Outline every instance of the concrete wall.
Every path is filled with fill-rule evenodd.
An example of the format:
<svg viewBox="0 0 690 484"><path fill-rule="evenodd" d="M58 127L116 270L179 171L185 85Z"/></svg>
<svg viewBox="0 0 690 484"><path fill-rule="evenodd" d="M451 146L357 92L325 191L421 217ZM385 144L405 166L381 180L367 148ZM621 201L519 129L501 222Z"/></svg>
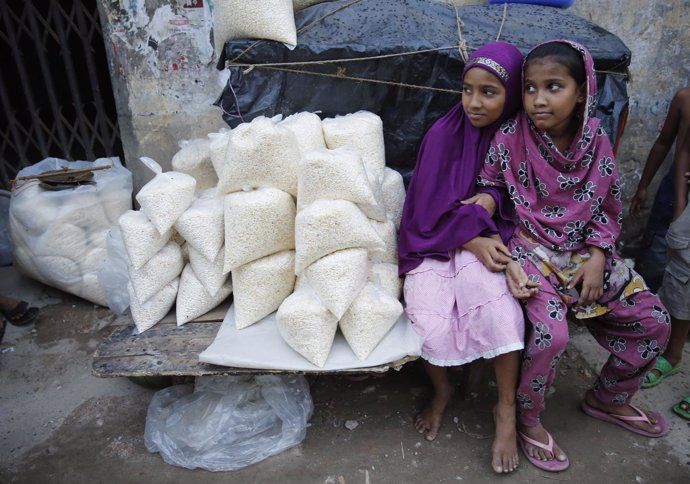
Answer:
<svg viewBox="0 0 690 484"><path fill-rule="evenodd" d="M219 110L212 105L225 84L225 74L216 70L212 41L211 0L99 0L99 4L117 104L126 163L134 173L136 190L151 176L139 167L138 157L145 155L157 159L167 170L179 140L203 136L224 126ZM576 0L570 11L588 19L619 36L633 52L631 68L632 81L629 85L631 112L619 153L620 168L626 203L633 194L648 152L664 119L671 97L678 88L690 84L690 50L681 47L690 45L689 18L690 0L668 0L660 2L644 0ZM626 217L622 240L633 245L640 234L645 219L632 220ZM487 3L480 0L436 0L459 4Z"/></svg>

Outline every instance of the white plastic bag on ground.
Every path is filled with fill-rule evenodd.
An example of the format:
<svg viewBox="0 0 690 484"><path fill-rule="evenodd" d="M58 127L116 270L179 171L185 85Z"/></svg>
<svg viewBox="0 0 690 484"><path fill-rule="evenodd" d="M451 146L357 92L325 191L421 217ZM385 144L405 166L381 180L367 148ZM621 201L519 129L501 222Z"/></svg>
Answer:
<svg viewBox="0 0 690 484"><path fill-rule="evenodd" d="M228 272L251 261L285 250L295 249L295 204L293 198L286 192L273 188L264 188L247 192L239 192L228 195L224 198L225 242L225 252L224 271Z"/></svg>
<svg viewBox="0 0 690 484"><path fill-rule="evenodd" d="M180 142L181 149L173 156L171 163L173 171L187 174L195 178L196 182L196 190L202 190L214 187L218 184L218 177L212 163L210 147L211 140L207 138L203 138Z"/></svg>
<svg viewBox="0 0 690 484"><path fill-rule="evenodd" d="M300 160L297 170L298 188L297 206L299 211L319 199L341 200L348 200L356 204L373 205L377 203L363 164L359 155L352 148L339 148L331 150L325 148L312 151Z"/></svg>
<svg viewBox="0 0 690 484"><path fill-rule="evenodd" d="M403 311L402 303L386 294L371 283L367 283L364 288L348 309L339 322L339 326L346 340L358 359L365 360L393 326Z"/></svg>
<svg viewBox="0 0 690 484"><path fill-rule="evenodd" d="M218 194L222 195L252 188L273 187L297 196L297 166L300 156L300 151L296 137L289 129L278 124L274 120L261 116L248 123L242 123L232 130L227 147L224 167L218 183Z"/></svg>
<svg viewBox="0 0 690 484"><path fill-rule="evenodd" d="M371 249L383 248L383 242L372 227L369 220L357 206L351 202L343 200L318 200L299 212L295 220L295 240L296 250L295 273L299 276L305 268L321 257L342 249L359 247Z"/></svg>
<svg viewBox="0 0 690 484"><path fill-rule="evenodd" d="M256 376L229 376L197 377L194 390L188 385L177 385L160 390L154 395L148 408L144 438L146 448L151 452L159 452L166 463L190 469L200 468L212 471L230 471L240 469L282 452L302 442L306 435L307 425L313 411L313 405L306 377L299 375L260 375Z"/></svg>
<svg viewBox="0 0 690 484"><path fill-rule="evenodd" d="M135 197L141 206L141 210L145 213L151 222L161 234L167 232L193 201L196 187L196 180L192 176L174 171L163 173L160 165L150 158L140 157L141 161L157 175L141 188Z"/></svg>
<svg viewBox="0 0 690 484"><path fill-rule="evenodd" d="M132 183L131 173L121 165L117 158L102 158L92 162L82 161L71 162L56 158L48 158L21 170L17 175L17 182L11 195L9 213L9 227L12 240L14 265L20 271L46 284L76 295L97 304L107 305L105 293L98 283L98 277L106 258L106 236L111 227L111 219L119 217L123 211L131 208ZM85 184L57 191L40 188L38 179L21 179L57 170L88 169L110 167L93 171L93 184Z"/></svg>
<svg viewBox="0 0 690 484"><path fill-rule="evenodd" d="M372 219L370 222L375 231L384 242L384 249L374 249L370 251L370 257L373 262L378 263L383 263L398 264L398 248L397 231L393 221L379 222Z"/></svg>
<svg viewBox="0 0 690 484"><path fill-rule="evenodd" d="M399 172L390 168L386 167L384 173L382 185L382 191L383 201L387 217L395 223L397 229L399 229L404 202L406 194L403 177Z"/></svg>
<svg viewBox="0 0 690 484"><path fill-rule="evenodd" d="M319 149L325 149L326 145L324 140L320 117L316 114L308 112L301 112L289 116L280 122L279 125L289 129L295 136L297 140L300 153L300 158L304 158L309 152Z"/></svg>
<svg viewBox="0 0 690 484"><path fill-rule="evenodd" d="M172 236L172 228L161 235L143 212L131 210L126 212L119 218L118 223L127 253L132 266L136 268L142 267L148 260L165 246Z"/></svg>
<svg viewBox="0 0 690 484"><path fill-rule="evenodd" d="M354 299L361 291L367 280L369 270L367 250L362 248L352 248L334 252L319 259L307 267L304 272L304 277L327 309L333 313L338 319L343 315Z"/></svg>
<svg viewBox="0 0 690 484"><path fill-rule="evenodd" d="M276 314L279 332L288 345L316 366L323 367L329 355L334 340L338 325L338 318L329 311L322 303L314 291L309 286L302 286L299 290L290 295L281 305Z"/></svg>
<svg viewBox="0 0 690 484"><path fill-rule="evenodd" d="M209 261L213 261L224 242L224 198L215 196L215 190L208 190L201 193L199 198L195 199L186 211L181 214L175 223L175 230L193 247Z"/></svg>
<svg viewBox="0 0 690 484"><path fill-rule="evenodd" d="M200 282L190 264L187 264L182 272L179 285L176 303L176 318L178 327L196 318L205 314L217 306L227 298L232 291L232 287L231 283L228 279L221 288L215 295L211 295Z"/></svg>
<svg viewBox="0 0 690 484"><path fill-rule="evenodd" d="M130 267L129 272L130 281L139 301L146 301L162 290L166 285L179 276L183 269L184 263L182 251L179 245L172 241L170 241L145 264L139 268Z"/></svg>
<svg viewBox="0 0 690 484"><path fill-rule="evenodd" d="M380 183L383 177L385 165L385 150L382 119L377 115L367 111L360 111L346 115L323 119L322 124L325 140L328 148L335 148L349 145L359 153L365 165Z"/></svg>
<svg viewBox="0 0 690 484"><path fill-rule="evenodd" d="M293 290L295 281L294 268L295 255L293 250L286 250L257 260L241 266L232 271L232 277L234 288L234 299L235 321L237 329L243 329L255 323L278 308L285 299Z"/></svg>
<svg viewBox="0 0 690 484"><path fill-rule="evenodd" d="M396 299L400 299L402 295L403 280L398 275L398 264L382 263L376 263L371 265L368 276L368 281L372 283L388 295Z"/></svg>
<svg viewBox="0 0 690 484"><path fill-rule="evenodd" d="M158 293L146 301L140 302L137 298L131 282L127 286L130 298L130 308L131 314L137 328L140 333L152 327L167 315L175 302L179 285L180 278L177 278L168 284Z"/></svg>
<svg viewBox="0 0 690 484"><path fill-rule="evenodd" d="M297 46L297 37L292 0L225 0L220 2L213 2L213 27L216 56L220 55L225 43L230 40L247 38L252 39L266 39L285 43L289 47Z"/></svg>

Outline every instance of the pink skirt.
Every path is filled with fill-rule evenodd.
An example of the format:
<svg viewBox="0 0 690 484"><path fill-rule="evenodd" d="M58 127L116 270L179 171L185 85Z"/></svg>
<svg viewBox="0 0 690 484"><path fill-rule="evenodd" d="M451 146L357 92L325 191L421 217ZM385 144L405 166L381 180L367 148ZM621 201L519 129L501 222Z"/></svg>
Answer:
<svg viewBox="0 0 690 484"><path fill-rule="evenodd" d="M490 358L524 348L524 322L522 309L508 288L504 273L492 273L468 250L456 250L448 262L425 257L421 265L409 272L405 277L404 292L407 314L413 323L413 327L423 340L422 357L436 366L455 366L464 364L480 358Z"/></svg>

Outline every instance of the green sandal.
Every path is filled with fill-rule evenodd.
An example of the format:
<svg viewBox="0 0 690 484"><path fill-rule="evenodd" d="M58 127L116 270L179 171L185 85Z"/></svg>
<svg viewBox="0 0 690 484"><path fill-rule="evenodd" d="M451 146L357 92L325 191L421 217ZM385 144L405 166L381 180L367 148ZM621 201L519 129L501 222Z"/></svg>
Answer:
<svg viewBox="0 0 690 484"><path fill-rule="evenodd" d="M655 386L662 382L666 378L680 371L680 366L674 368L664 356L658 356L655 365L654 370L657 370L660 374L658 377L653 371L649 371L646 375L645 380L640 387L644 388L650 388Z"/></svg>
<svg viewBox="0 0 690 484"><path fill-rule="evenodd" d="M690 396L686 396L678 403L673 406L672 409L676 414L687 420L690 420Z"/></svg>

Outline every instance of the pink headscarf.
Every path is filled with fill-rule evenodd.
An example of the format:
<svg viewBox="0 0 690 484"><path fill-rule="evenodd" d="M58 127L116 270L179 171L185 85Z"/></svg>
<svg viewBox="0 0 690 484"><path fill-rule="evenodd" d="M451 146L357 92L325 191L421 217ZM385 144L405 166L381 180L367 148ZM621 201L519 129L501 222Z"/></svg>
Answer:
<svg viewBox="0 0 690 484"><path fill-rule="evenodd" d="M591 55L582 45L566 40L549 41L564 43L581 53L586 73L587 95L585 105L580 115L580 125L569 149L564 154L558 150L546 132L537 129L524 112L505 122L494 136L478 181L479 186L505 188L514 204L521 227L541 244L553 250L566 251L578 250L586 246L597 246L608 251L613 250L620 231L622 219L621 191L616 162L607 135L594 115L596 91L596 79Z"/></svg>

